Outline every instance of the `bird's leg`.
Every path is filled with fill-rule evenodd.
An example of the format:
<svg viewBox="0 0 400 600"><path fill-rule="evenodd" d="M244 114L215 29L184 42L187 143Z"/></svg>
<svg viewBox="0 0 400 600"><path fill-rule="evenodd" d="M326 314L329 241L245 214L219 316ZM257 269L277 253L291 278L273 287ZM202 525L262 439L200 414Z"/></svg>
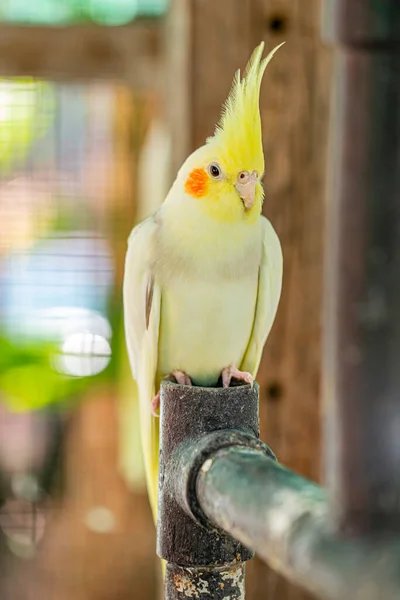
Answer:
<svg viewBox="0 0 400 600"><path fill-rule="evenodd" d="M232 378L238 380L243 381L253 386L253 379L252 375L248 372L242 372L232 365L230 365L222 370L222 379L223 387L229 387L231 382Z"/></svg>
<svg viewBox="0 0 400 600"><path fill-rule="evenodd" d="M192 382L190 378L187 374L182 371L177 370L172 372L172 374L176 380L177 383L181 385L192 386Z"/></svg>
<svg viewBox="0 0 400 600"><path fill-rule="evenodd" d="M154 416L158 418L160 416L158 412L160 405L160 391L158 391L158 392L151 402L151 411L153 415Z"/></svg>

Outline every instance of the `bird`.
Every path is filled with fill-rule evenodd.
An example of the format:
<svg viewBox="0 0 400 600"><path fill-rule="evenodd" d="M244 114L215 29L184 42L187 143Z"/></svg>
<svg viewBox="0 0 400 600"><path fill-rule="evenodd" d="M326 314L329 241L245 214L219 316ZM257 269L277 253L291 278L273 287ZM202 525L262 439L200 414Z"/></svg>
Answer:
<svg viewBox="0 0 400 600"><path fill-rule="evenodd" d="M254 51L243 74L238 70L213 135L186 159L164 201L155 213L134 227L129 237L125 264L123 294L125 338L132 372L139 396L141 437L148 495L155 523L157 519L160 385L164 377L173 376L178 384L200 386L231 385L232 378L252 385L258 370L264 346L276 316L282 287L283 259L280 241L270 221L262 215L264 162L260 108L260 89L264 71L281 44L263 58L264 45L263 41Z"/></svg>

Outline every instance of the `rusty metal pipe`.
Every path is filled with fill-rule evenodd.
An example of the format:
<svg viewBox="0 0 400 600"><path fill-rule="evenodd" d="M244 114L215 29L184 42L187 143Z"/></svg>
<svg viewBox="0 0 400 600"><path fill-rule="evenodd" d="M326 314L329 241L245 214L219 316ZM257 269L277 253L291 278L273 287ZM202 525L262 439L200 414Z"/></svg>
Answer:
<svg viewBox="0 0 400 600"><path fill-rule="evenodd" d="M196 501L196 483L197 473L208 456L221 449L246 446L258 449L262 453L273 456L266 446L259 441L258 390L257 384L252 388L248 385L226 388L205 388L181 386L169 381L164 381L161 386L159 495L159 514L157 532L157 551L159 556L167 561L165 584L165 600L186 600L191 594L193 598L220 600L244 600L244 584L245 562L253 557L253 552L222 530L208 527L208 523Z"/></svg>
<svg viewBox="0 0 400 600"><path fill-rule="evenodd" d="M191 598L194 600L200 599L231 600L245 600L245 563L239 561L239 563L227 565L220 567L216 566L210 567L183 567L175 564L167 563L165 579L165 600L187 600Z"/></svg>

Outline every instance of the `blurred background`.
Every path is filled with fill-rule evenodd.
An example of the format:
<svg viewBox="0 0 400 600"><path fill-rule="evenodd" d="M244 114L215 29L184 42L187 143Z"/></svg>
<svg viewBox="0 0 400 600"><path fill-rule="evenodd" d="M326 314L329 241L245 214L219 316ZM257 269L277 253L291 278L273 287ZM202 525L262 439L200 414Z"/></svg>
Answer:
<svg viewBox="0 0 400 600"><path fill-rule="evenodd" d="M212 133L236 68L243 68L253 48L263 39L268 51L283 40L287 42L267 69L261 99L266 166L264 210L282 239L285 263L284 294L259 374L262 436L285 465L316 481L320 474L320 334L325 166L332 58L320 40L320 0L0 0L0 598L6 600L155 600L160 597L154 531L144 485L138 429L130 431L131 481L128 487L119 474L118 448L124 420L124 403L134 390L124 343L121 289L127 236L135 223L154 211L164 197L182 160ZM309 598L255 558L248 566L247 599L300 600Z"/></svg>

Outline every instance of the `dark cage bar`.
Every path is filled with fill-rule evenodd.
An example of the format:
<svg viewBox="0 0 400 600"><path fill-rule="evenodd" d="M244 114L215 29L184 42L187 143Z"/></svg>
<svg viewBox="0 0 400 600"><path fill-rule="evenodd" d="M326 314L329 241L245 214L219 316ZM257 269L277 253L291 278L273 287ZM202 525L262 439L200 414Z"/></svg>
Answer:
<svg viewBox="0 0 400 600"><path fill-rule="evenodd" d="M327 473L343 530L358 533L385 529L391 532L400 530L400 372L399 367L400 343L400 44L400 4L395 0L346 2L326 2L325 36L339 46L336 55L332 135L333 139L329 193L327 282L325 414L327 442Z"/></svg>

